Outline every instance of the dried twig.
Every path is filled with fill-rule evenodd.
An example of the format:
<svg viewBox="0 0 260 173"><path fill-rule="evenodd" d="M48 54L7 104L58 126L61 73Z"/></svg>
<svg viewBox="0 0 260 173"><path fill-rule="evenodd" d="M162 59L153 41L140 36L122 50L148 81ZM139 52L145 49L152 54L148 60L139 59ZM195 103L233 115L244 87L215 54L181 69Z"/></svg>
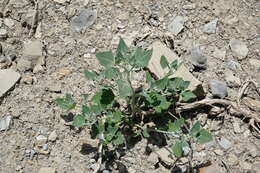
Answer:
<svg viewBox="0 0 260 173"><path fill-rule="evenodd" d="M30 30L29 35L30 38L34 32L34 31L36 27L36 25L35 27L37 19L38 13L38 0L34 0L35 7L34 10L33 20L32 21Z"/></svg>
<svg viewBox="0 0 260 173"><path fill-rule="evenodd" d="M218 99L205 99L203 100L187 104L181 104L178 106L177 107L177 112L182 112L198 108L206 106L210 106L218 104L229 108L233 108L233 109L237 115L238 114L243 115L248 118L252 118L256 121L254 122L260 123L260 118L256 115L251 112L241 108L237 103L228 100Z"/></svg>
<svg viewBox="0 0 260 173"><path fill-rule="evenodd" d="M102 155L103 151L102 153L103 149L103 144L101 140L99 146L98 151L98 155L99 157L97 163L98 164L96 168L93 173L97 173L100 169L102 164Z"/></svg>

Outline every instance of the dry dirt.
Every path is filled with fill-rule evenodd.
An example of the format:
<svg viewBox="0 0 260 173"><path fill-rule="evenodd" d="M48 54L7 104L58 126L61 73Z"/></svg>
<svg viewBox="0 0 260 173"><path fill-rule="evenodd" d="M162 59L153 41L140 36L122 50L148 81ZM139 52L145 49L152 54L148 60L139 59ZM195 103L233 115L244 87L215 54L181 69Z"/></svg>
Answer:
<svg viewBox="0 0 260 173"><path fill-rule="evenodd" d="M260 3L256 0L147 0L140 1L134 0L88 0L55 0L38 0L38 17L35 24L37 28L36 32L29 36L30 28L35 10L35 5L32 0L0 0L0 26L8 32L7 38L0 38L4 54L15 54L17 58L8 64L0 63L0 69L12 68L21 74L21 80L0 101L0 118L10 115L14 118L9 130L0 132L0 173L29 172L36 173L43 167L51 167L59 173L81 173L92 172L95 165L95 156L97 148L97 141L90 139L87 127L79 132L66 125L61 117L63 113L53 102L56 98L61 97L66 93L70 93L78 100L82 100L82 93L92 93L95 89L95 84L84 79L83 69L97 70L101 68L95 58L95 53L103 50L114 49L120 36L133 45L148 47L153 41L160 40L164 42L185 61L185 65L190 69L196 78L202 82L207 91L209 79L228 80L225 75L228 70L227 65L231 60L236 61L239 67L231 71L239 82L229 86L227 99L234 100L238 93L239 87L247 80L251 79L260 85L260 68L250 62L250 58L260 60L260 12ZM195 146L194 163L198 165L210 161L217 167L213 172L244 172L257 173L260 169L260 141L249 127L248 122L238 117L229 116L226 111L214 118L208 119L208 115L204 113L199 113L195 119L200 119L213 134L215 139L211 146ZM102 166L102 170L107 170L111 172L128 172L132 173L153 172L177 172L166 167L146 152L146 140L142 139L132 148L126 151L125 155L113 163ZM29 40L36 40L41 42L45 63L41 64L42 69L36 70L24 65L21 59L26 59L25 46ZM97 9L97 18L94 24L89 27L82 33L73 32L70 25L70 21L82 8ZM198 71L192 71L192 64L190 60L190 51L195 45L199 45L207 57L207 69ZM243 59L239 59L233 55L229 45L230 39L237 39L243 41L247 46L249 50L247 57ZM183 30L176 36L168 31L168 26L174 16L182 16L186 19ZM55 130L57 138L46 142L47 152L37 147L37 136L41 135L48 137ZM216 33L208 34L202 31L203 25L217 18L218 22ZM222 137L230 141L230 145L226 150L217 143ZM226 52L225 56L213 56L216 48ZM156 149L159 147L149 144L150 148ZM260 100L256 94L250 97ZM188 161L184 159L179 162L184 164ZM33 156L32 151L39 151Z"/></svg>

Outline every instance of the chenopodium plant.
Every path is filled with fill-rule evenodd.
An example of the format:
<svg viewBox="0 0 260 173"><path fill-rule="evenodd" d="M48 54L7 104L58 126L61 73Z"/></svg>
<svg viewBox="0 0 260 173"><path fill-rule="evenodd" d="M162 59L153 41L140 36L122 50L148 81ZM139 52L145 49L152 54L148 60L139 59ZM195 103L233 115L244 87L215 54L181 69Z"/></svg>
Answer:
<svg viewBox="0 0 260 173"><path fill-rule="evenodd" d="M84 71L85 76L88 80L92 80L99 84L98 91L92 95L84 95L86 102L82 107L81 114L74 116L72 125L78 128L88 125L91 129L91 137L98 138L103 145L112 144L116 146L126 143L125 136L130 131L136 136L149 137L149 132L154 131L169 134L174 134L179 136L179 140L172 146L172 151L177 157L181 157L183 153L183 148L189 143L190 139L194 138L200 143L209 142L212 138L209 132L201 128L199 121L192 128L189 134L183 134L182 130L186 124L184 119L180 118L175 121L168 115L173 113L177 102L187 102L197 97L188 89L189 82L177 77L173 78L171 77L181 64L176 60L170 63L165 56L160 57L160 66L168 72L162 78L155 80L149 72L147 67L152 55L152 50L144 50L140 48L130 49L121 38L115 54L111 51L107 51L96 54L96 58L103 67L103 71L98 73L94 71ZM140 70L146 70L146 80L147 86L140 89L135 88L131 79L133 73ZM61 108L69 111L75 108L76 104L71 95L67 94L64 98L60 98L55 101ZM168 118L167 123L153 127L147 125L149 121L153 121L151 117L159 117ZM123 99L127 104L127 106L119 105ZM113 81L111 82L103 82L105 81ZM149 115L149 118L144 117Z"/></svg>

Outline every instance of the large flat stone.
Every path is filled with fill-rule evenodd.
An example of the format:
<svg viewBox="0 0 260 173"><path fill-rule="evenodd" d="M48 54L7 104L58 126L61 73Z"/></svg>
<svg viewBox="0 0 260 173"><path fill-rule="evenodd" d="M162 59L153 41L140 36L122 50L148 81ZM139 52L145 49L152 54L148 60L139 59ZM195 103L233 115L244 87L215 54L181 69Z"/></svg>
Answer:
<svg viewBox="0 0 260 173"><path fill-rule="evenodd" d="M172 61L177 60L180 62L181 60L176 54L167 47L160 42L161 41L157 41L152 44L152 46L153 52L152 57L149 63L148 67L150 71L160 78L164 76L168 71L168 69L162 69L161 65L160 64L160 59L163 54L167 59L169 63L174 62ZM177 71L176 71L172 77L180 77L187 81L190 81L190 85L188 89L192 91L199 97L201 97L205 95L204 88L203 90L202 84L199 80L194 77L184 65L181 65Z"/></svg>
<svg viewBox="0 0 260 173"><path fill-rule="evenodd" d="M5 93L11 89L20 78L20 74L11 69L3 69L5 70L0 70L0 97L2 97Z"/></svg>

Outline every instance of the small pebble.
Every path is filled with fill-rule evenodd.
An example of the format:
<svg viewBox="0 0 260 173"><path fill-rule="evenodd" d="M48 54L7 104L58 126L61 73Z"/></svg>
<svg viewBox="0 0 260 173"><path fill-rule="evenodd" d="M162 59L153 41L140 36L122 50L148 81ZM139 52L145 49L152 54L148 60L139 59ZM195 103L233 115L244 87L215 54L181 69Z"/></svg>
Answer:
<svg viewBox="0 0 260 173"><path fill-rule="evenodd" d="M184 25L185 21L184 17L180 16L175 16L177 17L173 18L168 27L168 30L174 34L174 35L178 35L184 28Z"/></svg>
<svg viewBox="0 0 260 173"><path fill-rule="evenodd" d="M203 31L203 32L208 34L212 34L216 33L217 23L218 23L218 19L216 19L210 22L205 25L204 24Z"/></svg>
<svg viewBox="0 0 260 173"><path fill-rule="evenodd" d="M219 142L218 142L221 147L226 150L230 149L232 147L232 143L227 139L223 137L222 137Z"/></svg>
<svg viewBox="0 0 260 173"><path fill-rule="evenodd" d="M199 47L195 47L197 48L193 48L191 51L191 60L193 65L197 67L205 69L207 65L207 57L204 55Z"/></svg>
<svg viewBox="0 0 260 173"><path fill-rule="evenodd" d="M209 86L211 90L212 95L215 97L221 98L225 98L228 94L227 88L227 84L225 82L217 80L210 80L209 82Z"/></svg>
<svg viewBox="0 0 260 173"><path fill-rule="evenodd" d="M249 49L248 49L246 44L243 42L239 40L235 39L231 39L229 45L232 51L234 56L238 58L240 60L241 60L247 57L247 55L249 51Z"/></svg>
<svg viewBox="0 0 260 173"><path fill-rule="evenodd" d="M44 144L42 148L43 151L47 151L49 147L48 148L48 144Z"/></svg>
<svg viewBox="0 0 260 173"><path fill-rule="evenodd" d="M6 39L8 37L8 33L6 29L0 29L0 39Z"/></svg>

